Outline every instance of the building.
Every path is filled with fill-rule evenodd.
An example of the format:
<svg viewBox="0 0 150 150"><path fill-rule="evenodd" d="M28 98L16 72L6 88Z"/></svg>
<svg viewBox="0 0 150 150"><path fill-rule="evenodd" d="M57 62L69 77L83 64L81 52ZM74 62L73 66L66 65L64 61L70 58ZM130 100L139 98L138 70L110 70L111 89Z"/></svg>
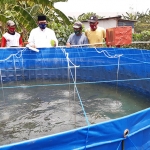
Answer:
<svg viewBox="0 0 150 150"><path fill-rule="evenodd" d="M118 16L103 18L99 19L99 26L106 28L105 29L121 26L132 26L132 33L134 33L134 22L135 24L136 20L131 20L121 19L121 17L119 14ZM84 23L85 28L89 28L89 22L87 21L82 21L83 25Z"/></svg>

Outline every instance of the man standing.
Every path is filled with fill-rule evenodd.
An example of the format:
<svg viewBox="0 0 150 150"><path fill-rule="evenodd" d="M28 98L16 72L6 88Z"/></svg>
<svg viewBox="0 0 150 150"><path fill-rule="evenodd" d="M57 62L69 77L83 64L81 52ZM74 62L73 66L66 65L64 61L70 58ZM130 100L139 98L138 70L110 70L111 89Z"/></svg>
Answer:
<svg viewBox="0 0 150 150"><path fill-rule="evenodd" d="M67 41L66 46L69 47L72 45L84 46L88 46L85 44L88 44L88 40L84 33L82 33L82 23L78 21L76 22L75 22L73 26L74 30L74 34L73 32L69 37Z"/></svg>
<svg viewBox="0 0 150 150"><path fill-rule="evenodd" d="M87 29L85 33L89 41L89 45L90 43L92 48L92 46L101 47L103 44L105 38L106 41L106 30L104 28L100 27L98 27L98 20L97 16L91 16L89 20L89 22L90 28Z"/></svg>
<svg viewBox="0 0 150 150"><path fill-rule="evenodd" d="M33 29L32 30L29 37L28 41L29 45L30 46L34 48L51 47L58 46L58 41L56 37L55 32L53 30L46 27L47 25L46 16L44 15L40 15L42 16L38 16L38 27Z"/></svg>
<svg viewBox="0 0 150 150"><path fill-rule="evenodd" d="M16 27L14 22L12 20L8 20L10 21L7 21L7 32L4 34L3 35L1 41L1 47L22 47L23 45L23 43L21 35L15 31Z"/></svg>

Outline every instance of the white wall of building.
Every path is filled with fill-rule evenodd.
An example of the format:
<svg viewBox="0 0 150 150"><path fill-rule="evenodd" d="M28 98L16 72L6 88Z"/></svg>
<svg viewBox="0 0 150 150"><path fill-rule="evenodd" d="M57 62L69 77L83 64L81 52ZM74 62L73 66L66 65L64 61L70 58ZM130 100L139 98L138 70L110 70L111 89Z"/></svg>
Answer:
<svg viewBox="0 0 150 150"><path fill-rule="evenodd" d="M99 21L99 26L105 28L106 29L115 27L119 26L117 24L117 20L113 18L112 19L100 20ZM85 28L85 29L89 28L89 22L88 21L86 22L82 22ZM132 33L134 33L134 28L132 28Z"/></svg>
<svg viewBox="0 0 150 150"><path fill-rule="evenodd" d="M89 22L82 22L84 26L85 29L89 28Z"/></svg>
<svg viewBox="0 0 150 150"><path fill-rule="evenodd" d="M106 29L108 28L112 28L117 26L117 21L114 19L110 19L108 20L100 20L99 22L99 26L100 26Z"/></svg>
<svg viewBox="0 0 150 150"><path fill-rule="evenodd" d="M99 24L97 24L101 27L106 28L104 29L115 27L117 26L117 21L114 19L110 19L108 20L99 20ZM84 25L85 29L89 28L89 22L82 22Z"/></svg>

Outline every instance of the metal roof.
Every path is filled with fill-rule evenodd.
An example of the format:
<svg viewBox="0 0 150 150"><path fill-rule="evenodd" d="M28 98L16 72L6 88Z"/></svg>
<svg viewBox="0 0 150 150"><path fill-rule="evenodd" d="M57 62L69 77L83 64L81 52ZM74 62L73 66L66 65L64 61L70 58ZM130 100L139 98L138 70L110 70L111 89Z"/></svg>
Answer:
<svg viewBox="0 0 150 150"><path fill-rule="evenodd" d="M120 21L124 21L137 22L136 20L133 20L121 19L122 16L120 15L117 16L109 17L97 19L100 21L103 20L116 19ZM88 20L84 20L86 21L81 21L84 22L88 22Z"/></svg>

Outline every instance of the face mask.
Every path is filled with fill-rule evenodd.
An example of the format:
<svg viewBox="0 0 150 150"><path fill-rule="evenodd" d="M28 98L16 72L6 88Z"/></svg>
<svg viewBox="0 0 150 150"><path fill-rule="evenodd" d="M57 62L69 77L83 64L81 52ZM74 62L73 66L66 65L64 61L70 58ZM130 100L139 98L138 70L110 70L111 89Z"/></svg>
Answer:
<svg viewBox="0 0 150 150"><path fill-rule="evenodd" d="M45 29L47 25L45 24L39 24L39 26L41 29Z"/></svg>
<svg viewBox="0 0 150 150"><path fill-rule="evenodd" d="M93 24L90 24L90 28L93 30L96 30L97 26Z"/></svg>
<svg viewBox="0 0 150 150"><path fill-rule="evenodd" d="M8 28L9 32L13 33L14 31L15 33L15 28L10 27Z"/></svg>
<svg viewBox="0 0 150 150"><path fill-rule="evenodd" d="M81 34L80 33L80 31L73 30L75 31L73 32L77 35Z"/></svg>

